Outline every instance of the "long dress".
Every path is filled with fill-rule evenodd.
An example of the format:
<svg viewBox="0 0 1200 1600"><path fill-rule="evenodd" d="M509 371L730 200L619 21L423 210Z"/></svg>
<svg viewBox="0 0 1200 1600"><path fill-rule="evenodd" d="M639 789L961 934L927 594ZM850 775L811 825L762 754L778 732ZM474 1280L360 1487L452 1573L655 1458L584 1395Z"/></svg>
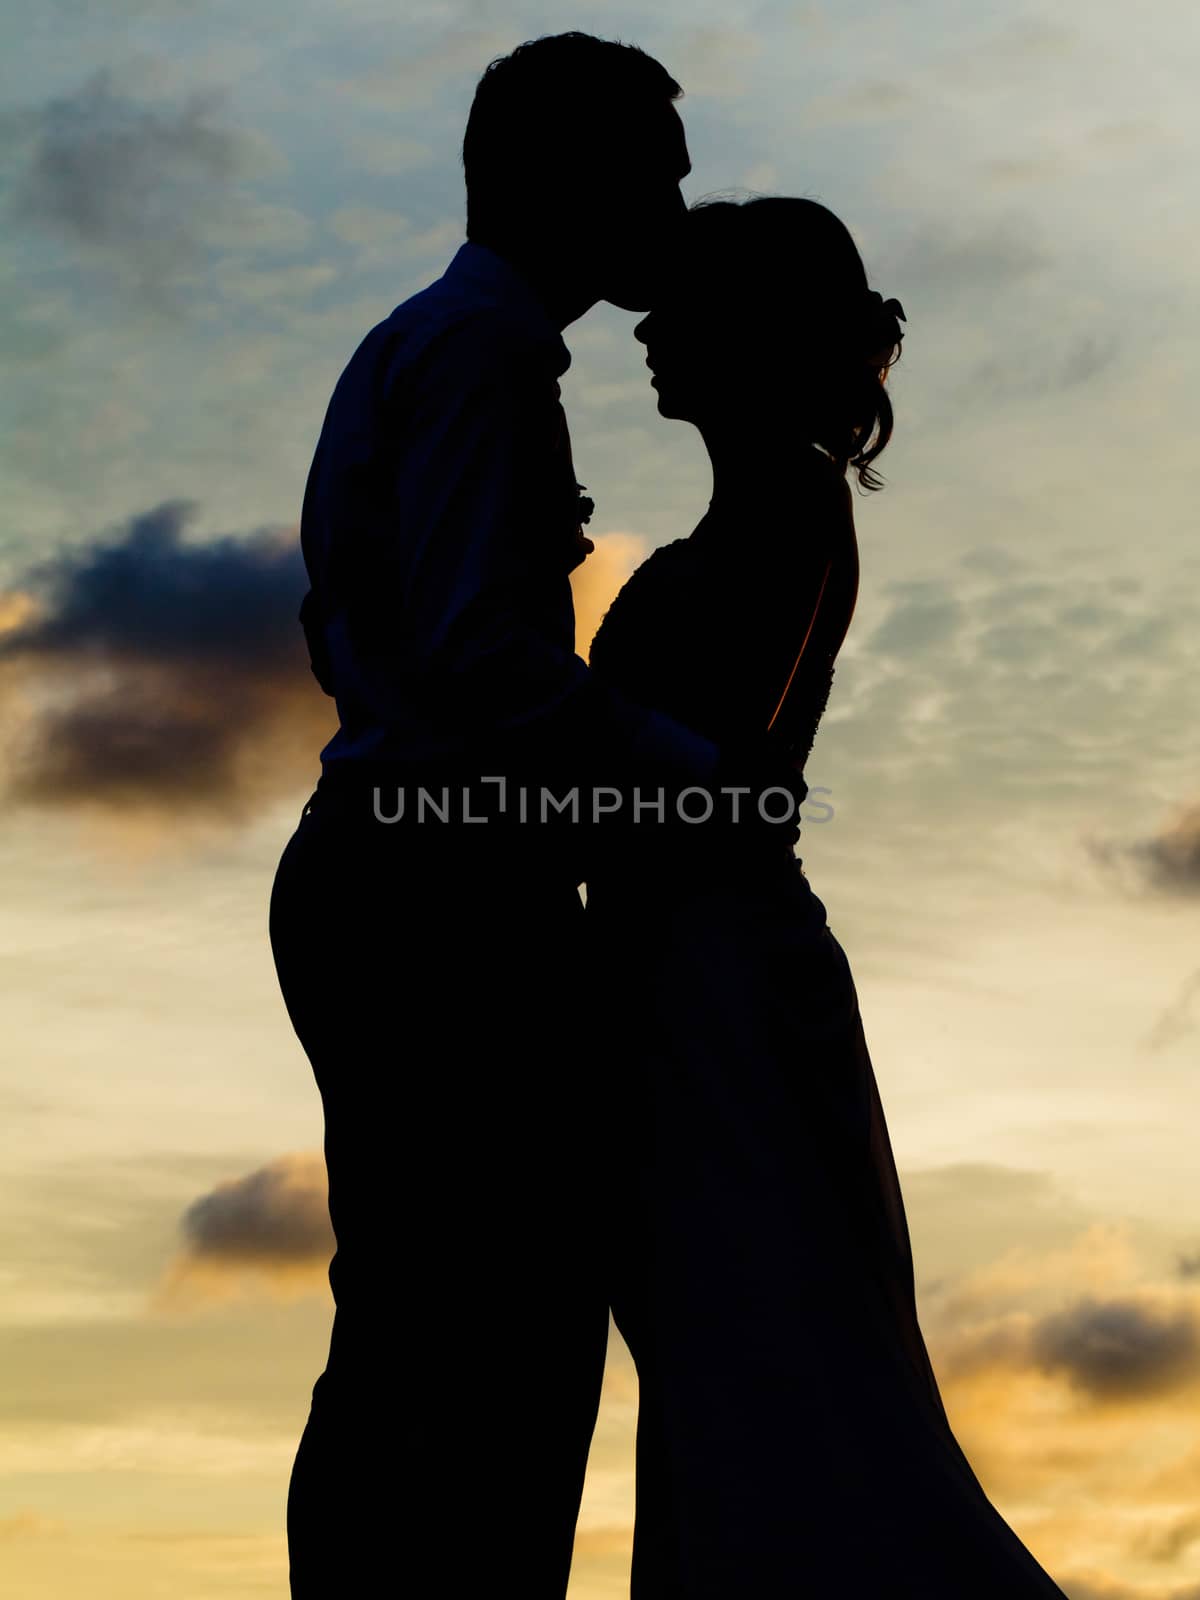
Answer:
<svg viewBox="0 0 1200 1600"><path fill-rule="evenodd" d="M766 857L680 868L646 829L633 856L599 860L586 882L598 1043L612 1070L610 1145L618 1171L610 1300L640 1378L631 1600L858 1600L1066 1600L987 1497L949 1426L918 1320L911 1247L899 1181L848 960L790 842ZM795 516L733 520L713 506L693 534L658 548L622 588L591 645L592 671L719 740L779 715L775 727L802 762L811 748L858 592L858 563L849 486L813 474ZM779 705L801 631L809 640ZM822 553L830 565L814 617Z"/></svg>

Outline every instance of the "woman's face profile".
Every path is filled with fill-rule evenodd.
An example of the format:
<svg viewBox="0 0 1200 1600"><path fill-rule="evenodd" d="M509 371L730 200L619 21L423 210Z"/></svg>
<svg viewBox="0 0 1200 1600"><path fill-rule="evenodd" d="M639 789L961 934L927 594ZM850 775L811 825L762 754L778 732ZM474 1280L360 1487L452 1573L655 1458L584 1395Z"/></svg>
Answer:
<svg viewBox="0 0 1200 1600"><path fill-rule="evenodd" d="M727 308L709 305L709 313L706 319L703 308L706 297L699 290L699 275L686 269L686 246L683 254L673 255L670 270L663 281L661 292L647 315L635 326L634 335L646 347L646 361L658 399L658 411L666 417L698 422L709 412L716 367L721 364L721 354L713 326L727 314Z"/></svg>
<svg viewBox="0 0 1200 1600"><path fill-rule="evenodd" d="M757 327L762 309L740 305L724 279L705 229L688 220L680 228L656 302L633 331L645 348L660 415L704 425L730 419L761 406L768 396L772 363L767 341Z"/></svg>

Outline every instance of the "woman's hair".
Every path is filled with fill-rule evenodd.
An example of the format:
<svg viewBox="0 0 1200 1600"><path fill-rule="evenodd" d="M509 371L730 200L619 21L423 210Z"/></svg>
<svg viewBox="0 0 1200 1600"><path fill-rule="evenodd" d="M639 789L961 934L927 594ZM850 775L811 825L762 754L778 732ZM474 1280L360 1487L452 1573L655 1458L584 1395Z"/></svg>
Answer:
<svg viewBox="0 0 1200 1600"><path fill-rule="evenodd" d="M467 193L467 236L474 239L504 227L514 214L551 209L578 181L578 168L621 159L628 149L635 159L642 125L648 115L681 96L681 86L656 59L635 45L573 31L530 39L489 63L478 82L465 129L462 156Z"/></svg>
<svg viewBox="0 0 1200 1600"><path fill-rule="evenodd" d="M775 363L792 358L802 362L803 399L798 408L798 421L844 472L852 466L863 489L876 490L884 484L870 466L891 439L894 417L885 381L900 352L898 326L871 293L861 256L847 228L827 207L805 197L759 196L744 201L716 198L697 201L689 211L700 275L753 326L750 333Z"/></svg>

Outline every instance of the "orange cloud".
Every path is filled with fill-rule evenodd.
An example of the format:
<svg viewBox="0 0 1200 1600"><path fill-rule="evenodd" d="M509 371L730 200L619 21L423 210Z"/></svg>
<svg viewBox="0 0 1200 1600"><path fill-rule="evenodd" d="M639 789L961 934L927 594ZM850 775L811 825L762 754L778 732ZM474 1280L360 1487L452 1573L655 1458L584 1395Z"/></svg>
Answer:
<svg viewBox="0 0 1200 1600"><path fill-rule="evenodd" d="M1194 1495L1200 1461L1194 1442L1200 1417L1200 1292L1166 1263L1148 1267L1134 1249L1134 1230L1127 1224L1106 1221L1083 1228L1064 1246L1012 1249L929 1290L922 1319L951 1426L991 1499L1072 1600L1195 1600L1200 1569Z"/></svg>
<svg viewBox="0 0 1200 1600"><path fill-rule="evenodd" d="M630 574L649 554L652 547L644 536L632 532L616 531L597 535L594 540L595 549L571 575L576 621L576 651L587 660L592 640L605 612Z"/></svg>

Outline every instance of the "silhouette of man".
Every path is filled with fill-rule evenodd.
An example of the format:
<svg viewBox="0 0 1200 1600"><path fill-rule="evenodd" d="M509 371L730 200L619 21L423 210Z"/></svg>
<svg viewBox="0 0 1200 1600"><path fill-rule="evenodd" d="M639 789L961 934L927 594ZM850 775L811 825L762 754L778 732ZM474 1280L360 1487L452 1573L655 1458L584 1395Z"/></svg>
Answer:
<svg viewBox="0 0 1200 1600"><path fill-rule="evenodd" d="M322 777L281 857L271 896L270 936L283 997L322 1094L334 1253L328 1275L336 1306L326 1368L317 1380L289 1485L287 1520L292 1600L368 1595L481 1596L511 1578L526 1600L564 1597L606 1354L609 1308L602 1214L605 1085L585 1046L590 996L583 944L586 828L538 800L578 784L587 821L589 785L632 781L672 796L685 786L804 784L767 749L720 750L690 729L599 684L576 653L569 573L589 552L558 380L571 361L561 331L602 298L633 312L649 309L685 208L678 184L691 171L674 79L638 48L571 32L527 42L490 65L478 84L466 130L467 238L439 279L401 304L364 337L334 388L306 486L300 535L311 586L301 611L315 675L337 704L340 727L321 753ZM526 818L514 815L517 787L529 796Z"/></svg>

